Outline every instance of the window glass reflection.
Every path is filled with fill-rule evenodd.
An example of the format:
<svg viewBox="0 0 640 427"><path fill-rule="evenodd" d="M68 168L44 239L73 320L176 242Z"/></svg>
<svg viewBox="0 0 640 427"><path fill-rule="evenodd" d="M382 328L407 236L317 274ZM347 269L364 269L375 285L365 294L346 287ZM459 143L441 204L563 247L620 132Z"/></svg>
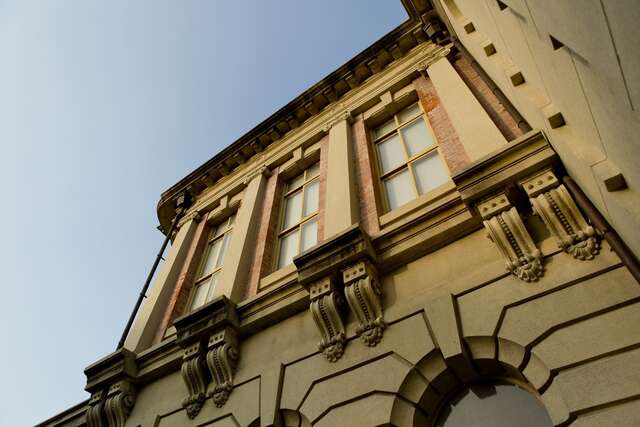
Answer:
<svg viewBox="0 0 640 427"><path fill-rule="evenodd" d="M531 393L513 385L505 384L477 384L465 390L445 406L436 425L442 427L552 427L553 425L542 403Z"/></svg>

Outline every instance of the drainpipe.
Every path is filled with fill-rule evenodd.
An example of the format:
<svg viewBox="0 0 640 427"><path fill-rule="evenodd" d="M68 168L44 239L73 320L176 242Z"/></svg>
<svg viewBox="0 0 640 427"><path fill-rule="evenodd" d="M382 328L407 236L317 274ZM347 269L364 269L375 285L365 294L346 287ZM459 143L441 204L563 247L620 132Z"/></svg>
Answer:
<svg viewBox="0 0 640 427"><path fill-rule="evenodd" d="M635 279L640 283L640 263L633 253L616 232L592 203L572 178L565 176L563 182L568 190L571 194L578 205L589 219L594 227L603 234L603 237L609 244Z"/></svg>
<svg viewBox="0 0 640 427"><path fill-rule="evenodd" d="M169 229L148 275L140 293L137 301L129 318L121 337L116 349L117 350L124 347L125 340L130 330L136 315L141 305L144 298L146 298L146 293L168 243L175 228L179 220L185 212L187 203L187 198L185 194L181 194L176 201L176 214L173 219Z"/></svg>

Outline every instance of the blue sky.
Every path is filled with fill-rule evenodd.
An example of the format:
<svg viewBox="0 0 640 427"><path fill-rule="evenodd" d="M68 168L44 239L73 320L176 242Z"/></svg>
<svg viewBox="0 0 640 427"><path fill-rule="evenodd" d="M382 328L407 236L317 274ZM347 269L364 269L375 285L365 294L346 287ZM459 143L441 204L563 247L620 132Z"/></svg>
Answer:
<svg viewBox="0 0 640 427"><path fill-rule="evenodd" d="M407 18L399 0L317 1L283 0L261 1L142 1L0 0L0 216L5 238L0 246L2 350L0 354L0 426L31 426L88 397L84 389L84 367L113 351L163 236L156 229L155 207L160 193L300 93Z"/></svg>

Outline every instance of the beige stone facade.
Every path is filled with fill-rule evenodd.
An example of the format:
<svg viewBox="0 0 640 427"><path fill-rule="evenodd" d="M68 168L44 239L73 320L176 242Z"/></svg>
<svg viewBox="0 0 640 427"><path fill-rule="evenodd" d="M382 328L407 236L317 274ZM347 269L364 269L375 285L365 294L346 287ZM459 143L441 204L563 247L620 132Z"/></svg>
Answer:
<svg viewBox="0 0 640 427"><path fill-rule="evenodd" d="M638 40L622 10L638 15L640 8L630 2L605 7L610 32L600 48L588 45L577 27L600 31L602 23L588 6L562 9L563 2L471 0L402 1L411 18L161 195L158 212L165 233L175 221L171 247L122 348L85 369L89 399L41 424L45 426L252 426L437 426L459 394L475 384L512 384L525 391L547 413L550 426L636 426L640 421L640 286L634 272L638 250L637 148L631 143L637 121L634 108L636 80L629 46ZM318 221L308 249L300 238L293 262L279 268L285 239L298 228L287 228L286 200L297 177L302 175L301 195L317 180L317 206L299 222L300 237L306 224ZM407 163L387 173L381 145L395 136L408 139L407 111L424 122L431 142L414 156L407 141ZM202 262L219 224L228 224L233 217L232 231L224 235L225 257L206 303L194 306ZM404 173L412 177L414 196L396 206L388 181ZM438 184L429 187L417 170L425 159L434 159L447 176L443 180L431 169L424 173ZM580 187L613 227L601 230ZM575 27L563 25L557 16L572 13ZM610 83L608 95L600 92L600 79ZM187 195L188 206L176 205L177 197ZM618 244L616 230L631 249ZM606 59L617 50L620 61ZM622 74L626 85L613 85Z"/></svg>

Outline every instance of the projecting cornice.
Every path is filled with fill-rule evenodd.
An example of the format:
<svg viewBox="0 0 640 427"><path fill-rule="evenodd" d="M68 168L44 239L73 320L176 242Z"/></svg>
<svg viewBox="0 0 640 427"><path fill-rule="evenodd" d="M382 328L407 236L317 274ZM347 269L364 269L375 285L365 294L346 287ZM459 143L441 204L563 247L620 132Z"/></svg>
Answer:
<svg viewBox="0 0 640 427"><path fill-rule="evenodd" d="M175 198L180 194L186 192L195 197L205 189L231 173L240 166L248 162L256 155L313 117L324 111L326 107L341 99L352 90L357 88L371 76L379 73L394 61L402 58L415 46L429 40L441 44L446 37L446 33L441 30L445 26L439 25L437 16L429 0L403 0L402 3L409 15L409 19L303 93L181 180L162 194L157 209L161 229L166 231L175 213Z"/></svg>

